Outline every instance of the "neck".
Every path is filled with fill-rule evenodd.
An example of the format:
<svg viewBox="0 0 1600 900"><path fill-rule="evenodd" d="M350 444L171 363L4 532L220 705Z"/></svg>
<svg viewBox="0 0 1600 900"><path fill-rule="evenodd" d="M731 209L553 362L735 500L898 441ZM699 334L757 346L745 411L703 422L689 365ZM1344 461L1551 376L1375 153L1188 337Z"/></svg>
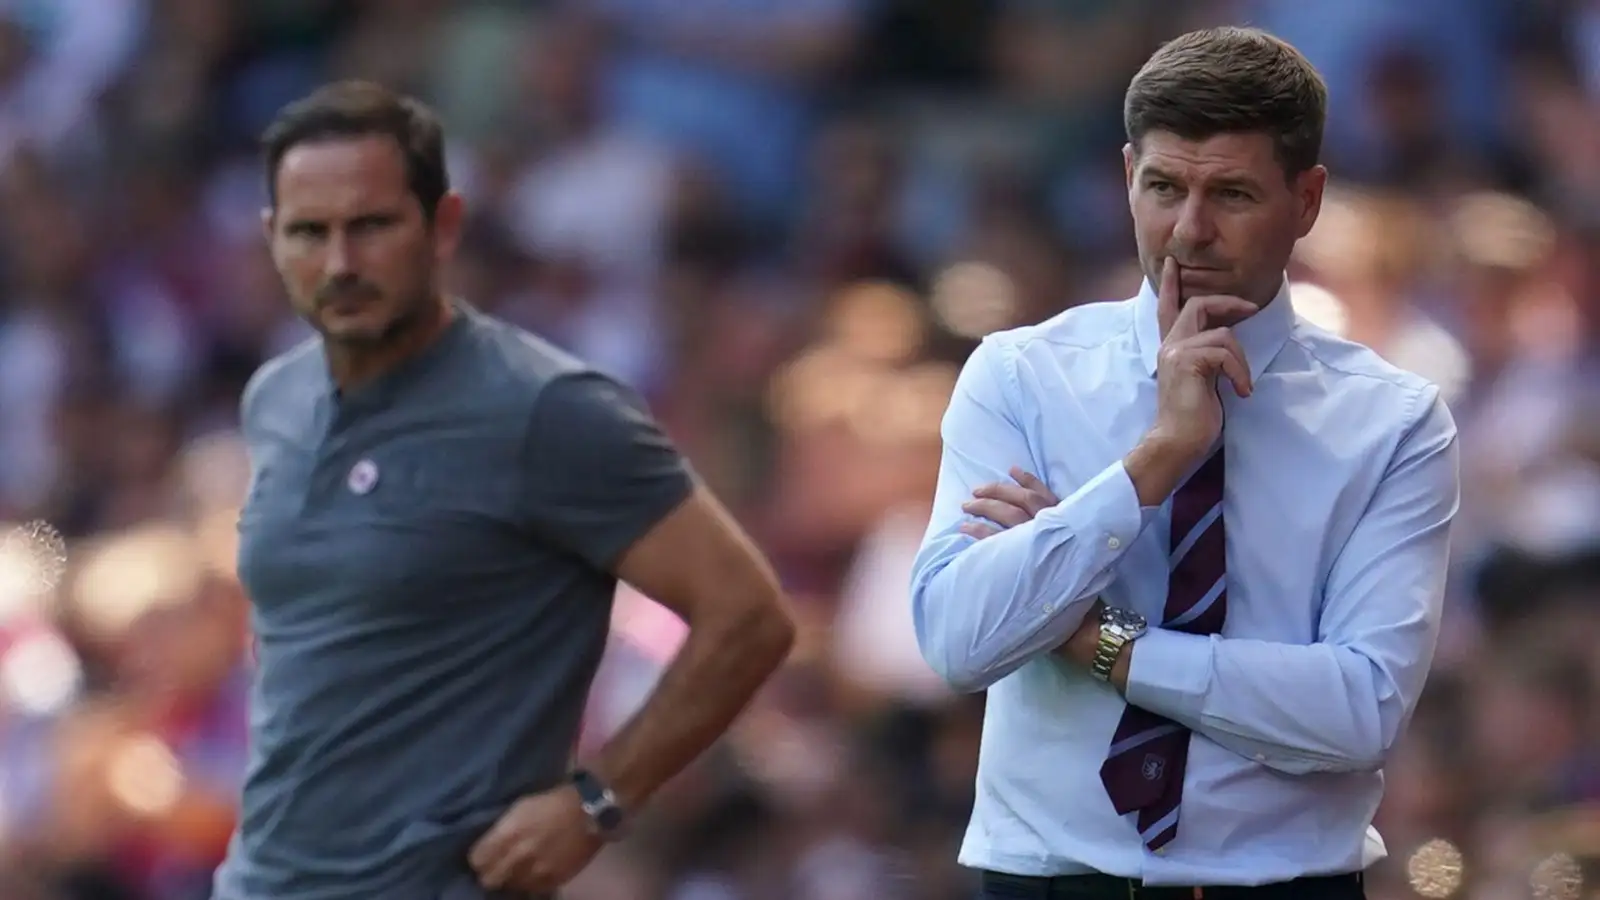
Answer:
<svg viewBox="0 0 1600 900"><path fill-rule="evenodd" d="M324 342L329 373L341 392L348 392L379 377L420 353L437 340L454 317L455 312L447 299L440 297L393 333L371 343L346 343Z"/></svg>
<svg viewBox="0 0 1600 900"><path fill-rule="evenodd" d="M1280 294L1284 291L1284 282L1281 278L1271 283L1269 287L1263 289L1257 296L1244 298L1250 300L1260 310L1275 302Z"/></svg>

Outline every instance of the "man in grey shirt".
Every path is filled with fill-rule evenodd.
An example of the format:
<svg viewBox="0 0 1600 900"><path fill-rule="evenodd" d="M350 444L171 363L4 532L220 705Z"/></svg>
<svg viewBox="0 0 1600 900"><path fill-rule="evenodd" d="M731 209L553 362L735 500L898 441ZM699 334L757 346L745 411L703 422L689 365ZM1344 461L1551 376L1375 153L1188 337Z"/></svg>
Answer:
<svg viewBox="0 0 1600 900"><path fill-rule="evenodd" d="M445 900L546 895L575 875L656 789L715 740L787 654L793 635L768 564L686 466L631 392L542 341L445 297L439 280L463 229L463 201L448 190L439 124L427 108L375 85L349 81L324 88L283 111L265 138L271 205L263 216L267 238L293 304L320 335L261 368L244 392L242 415L253 479L240 521L239 574L252 599L259 671L251 712L252 754L237 832L215 884L216 900ZM613 592L621 578L687 619L691 635L646 705L593 760L571 767L581 712L607 636Z"/></svg>

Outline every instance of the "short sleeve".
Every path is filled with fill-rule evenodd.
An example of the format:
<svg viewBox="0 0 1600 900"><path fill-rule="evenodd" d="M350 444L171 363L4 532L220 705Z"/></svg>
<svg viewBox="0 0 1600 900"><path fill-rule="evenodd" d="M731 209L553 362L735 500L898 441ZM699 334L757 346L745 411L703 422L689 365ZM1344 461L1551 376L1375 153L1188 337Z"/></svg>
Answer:
<svg viewBox="0 0 1600 900"><path fill-rule="evenodd" d="M612 379L597 373L585 372L562 376L546 386L536 400L524 440L518 501L520 523L534 536L580 558L596 568L611 571L628 548L688 497L693 489L693 477L684 459L648 412L640 396Z"/></svg>

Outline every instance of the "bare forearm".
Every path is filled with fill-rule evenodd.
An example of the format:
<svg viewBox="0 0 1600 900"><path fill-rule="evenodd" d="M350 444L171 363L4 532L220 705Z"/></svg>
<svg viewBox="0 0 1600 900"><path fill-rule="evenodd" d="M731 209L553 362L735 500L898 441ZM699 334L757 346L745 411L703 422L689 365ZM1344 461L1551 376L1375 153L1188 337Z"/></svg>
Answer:
<svg viewBox="0 0 1600 900"><path fill-rule="evenodd" d="M787 615L774 605L746 614L736 621L692 624L690 634L643 707L602 750L593 767L627 809L638 809L663 785L718 740L789 653L795 630Z"/></svg>

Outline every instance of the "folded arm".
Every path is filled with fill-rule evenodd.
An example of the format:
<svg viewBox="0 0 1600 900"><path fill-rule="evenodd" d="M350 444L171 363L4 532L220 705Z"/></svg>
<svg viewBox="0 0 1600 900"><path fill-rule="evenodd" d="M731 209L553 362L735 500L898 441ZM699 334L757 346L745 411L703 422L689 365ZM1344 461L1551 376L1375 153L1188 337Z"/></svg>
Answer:
<svg viewBox="0 0 1600 900"><path fill-rule="evenodd" d="M1131 646L1125 693L1130 703L1171 718L1227 748L1285 773L1371 771L1380 768L1413 710L1425 682L1437 640L1447 561L1449 525L1457 509L1459 490L1456 430L1448 410L1434 393L1423 399L1424 412L1401 442L1376 493L1330 571L1316 644L1296 645L1153 630Z"/></svg>
<svg viewBox="0 0 1600 900"><path fill-rule="evenodd" d="M911 590L915 631L923 654L934 670L959 691L980 691L1072 635L1096 594L1111 581L1111 567L1133 542L1149 518L1120 463L1114 464L1057 504L1028 521L980 541L961 532L962 523L973 521L961 508L979 485L1007 480L1010 468L1033 460L1015 410L1015 380L1003 355L1006 348L990 340L978 347L964 367L942 425L944 448L931 521L913 567Z"/></svg>

